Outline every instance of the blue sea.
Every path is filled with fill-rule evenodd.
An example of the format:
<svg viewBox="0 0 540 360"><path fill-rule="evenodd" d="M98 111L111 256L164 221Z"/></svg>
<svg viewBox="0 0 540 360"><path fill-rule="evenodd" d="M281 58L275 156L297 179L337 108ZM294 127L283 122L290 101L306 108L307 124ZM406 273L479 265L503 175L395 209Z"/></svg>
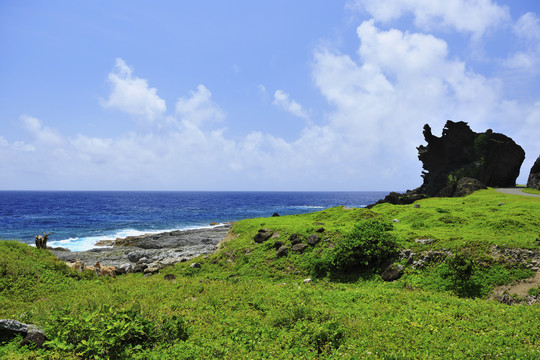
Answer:
<svg viewBox="0 0 540 360"><path fill-rule="evenodd" d="M176 192L56 191L0 191L0 240L17 240L33 244L35 235L45 232L54 232L49 237L48 246L60 246L75 251L92 249L97 241L107 239L168 231L209 227L211 222L223 223L247 218L268 217L276 212L280 215L303 214L341 205L352 207L364 207L384 197L388 192Z"/></svg>

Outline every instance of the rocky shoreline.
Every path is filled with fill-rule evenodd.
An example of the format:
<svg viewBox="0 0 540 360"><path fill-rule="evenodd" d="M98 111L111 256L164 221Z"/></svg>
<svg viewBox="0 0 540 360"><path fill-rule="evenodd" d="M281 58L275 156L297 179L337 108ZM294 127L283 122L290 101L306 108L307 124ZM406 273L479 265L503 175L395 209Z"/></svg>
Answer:
<svg viewBox="0 0 540 360"><path fill-rule="evenodd" d="M224 224L215 227L186 230L179 230L163 233L129 237L123 239L109 240L97 243L99 247L85 251L72 252L68 250L56 248L48 248L51 252L61 260L70 263L79 262L91 267L98 262L105 266L113 266L117 269L117 273L142 272L148 269L154 269L155 272L164 267L174 265L175 263L187 261L198 256L212 253L216 249L219 242L225 238L233 224Z"/></svg>

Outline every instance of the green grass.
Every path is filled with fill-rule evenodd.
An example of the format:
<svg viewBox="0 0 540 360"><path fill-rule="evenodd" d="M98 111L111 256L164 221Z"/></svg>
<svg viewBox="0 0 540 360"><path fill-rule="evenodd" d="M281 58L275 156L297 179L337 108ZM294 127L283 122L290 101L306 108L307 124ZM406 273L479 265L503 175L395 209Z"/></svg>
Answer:
<svg viewBox="0 0 540 360"><path fill-rule="evenodd" d="M190 268L189 263L180 263L149 278L134 274L110 278L99 278L73 272L47 252L14 242L0 241L0 318L12 318L44 327L52 336L50 350L19 348L16 341L0 344L0 359L50 358L55 359L97 358L162 359L249 359L343 359L365 358L426 359L502 358L537 359L540 355L540 306L508 306L486 298L494 286L532 275L529 271L490 258L490 246L536 249L540 217L540 199L502 194L485 189L464 198L435 198L418 201L419 207L382 204L370 210L334 208L311 214L243 220L233 225L233 237L211 256L193 259L202 264L201 269ZM351 235L355 224L370 220L392 222L391 237L401 249L409 248L416 252L446 249L464 254L464 264L442 260L417 270L406 264L404 277L389 284L381 280L379 267L348 268L345 273L313 273L314 266L320 259L338 252L340 244ZM294 232L305 242L310 235L318 234L322 240L300 253L292 251L290 237ZM260 228L273 230L274 237L259 245L253 239ZM287 255L277 259L275 241L290 247ZM432 238L434 242L428 245L415 243L416 238ZM172 281L164 280L166 273L176 276ZM314 281L302 283L308 276Z"/></svg>
<svg viewBox="0 0 540 360"><path fill-rule="evenodd" d="M540 195L540 190L535 189L531 188L526 188L521 190L523 191L521 192L530 193L528 194L533 194Z"/></svg>

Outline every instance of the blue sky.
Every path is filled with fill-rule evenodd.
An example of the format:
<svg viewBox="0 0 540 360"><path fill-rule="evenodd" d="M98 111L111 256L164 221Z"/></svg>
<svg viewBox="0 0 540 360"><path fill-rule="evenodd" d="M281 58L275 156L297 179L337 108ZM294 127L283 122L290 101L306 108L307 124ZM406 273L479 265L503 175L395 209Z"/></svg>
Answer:
<svg viewBox="0 0 540 360"><path fill-rule="evenodd" d="M239 1L11 1L0 2L0 163L0 189L75 190L401 190L418 187L422 181L416 146L423 144L422 127L427 122L438 135L447 119L466 122L478 133L489 128L512 137L528 154L517 182L524 184L540 148L540 2L533 0L496 1L492 0L360 0L338 1L307 0Z"/></svg>

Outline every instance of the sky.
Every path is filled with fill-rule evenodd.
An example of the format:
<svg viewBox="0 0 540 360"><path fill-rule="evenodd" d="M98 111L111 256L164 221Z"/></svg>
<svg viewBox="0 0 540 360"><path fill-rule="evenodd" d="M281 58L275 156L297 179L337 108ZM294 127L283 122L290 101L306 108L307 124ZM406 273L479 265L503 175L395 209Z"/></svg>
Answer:
<svg viewBox="0 0 540 360"><path fill-rule="evenodd" d="M426 122L439 137L447 120L464 121L477 133L489 129L509 136L527 152L517 183L524 184L540 149L540 0L315 0L149 1L137 0L29 1L2 0L0 8L0 190L115 190L380 191L402 191L420 186L422 166L415 147L425 144L421 130Z"/></svg>

